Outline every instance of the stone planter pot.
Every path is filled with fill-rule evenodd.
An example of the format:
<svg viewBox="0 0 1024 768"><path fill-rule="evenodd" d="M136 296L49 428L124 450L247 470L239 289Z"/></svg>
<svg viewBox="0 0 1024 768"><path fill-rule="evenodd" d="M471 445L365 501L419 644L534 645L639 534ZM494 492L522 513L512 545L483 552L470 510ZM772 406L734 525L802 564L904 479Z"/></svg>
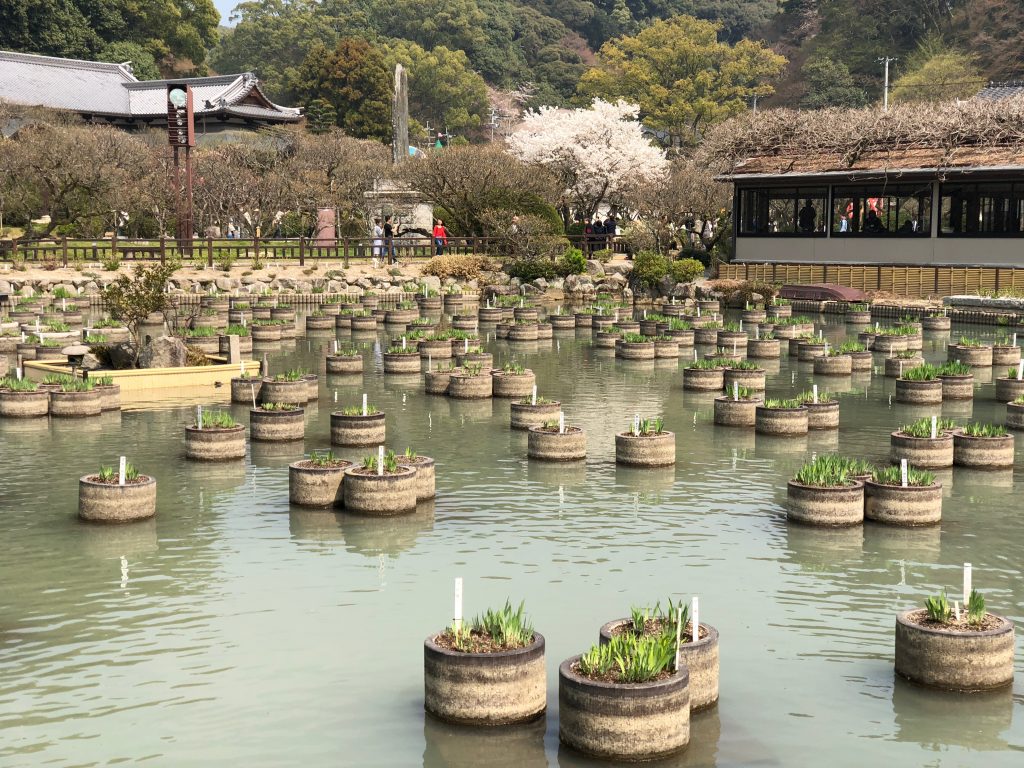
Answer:
<svg viewBox="0 0 1024 768"><path fill-rule="evenodd" d="M254 342L261 342L280 341L282 338L282 330L280 325L257 325L253 324L250 328L251 337Z"/></svg>
<svg viewBox="0 0 1024 768"><path fill-rule="evenodd" d="M344 481L342 486L345 510L353 513L377 516L388 516L415 512L417 500L416 468L408 466L399 466L398 472L379 475L374 471L364 470L360 467L351 467L345 471Z"/></svg>
<svg viewBox="0 0 1024 768"><path fill-rule="evenodd" d="M335 317L331 315L326 314L319 316L308 315L305 319L305 325L306 331L333 331L335 327Z"/></svg>
<svg viewBox="0 0 1024 768"><path fill-rule="evenodd" d="M308 402L308 384L301 379L293 381L276 381L270 378L264 378L260 390L261 403L291 403L302 406Z"/></svg>
<svg viewBox="0 0 1024 768"><path fill-rule="evenodd" d="M865 349L870 350L874 350L874 342L877 337L877 334L873 332L860 332L858 335L858 342L865 346Z"/></svg>
<svg viewBox="0 0 1024 768"><path fill-rule="evenodd" d="M281 442L301 440L304 438L304 409L299 406L292 410L272 411L250 410L250 439L254 441L271 442Z"/></svg>
<svg viewBox="0 0 1024 768"><path fill-rule="evenodd" d="M916 333L906 336L907 342L907 349L913 351L919 351L923 349L923 334L919 329Z"/></svg>
<svg viewBox="0 0 1024 768"><path fill-rule="evenodd" d="M873 370L873 354L869 351L861 351L848 353L851 360L852 372L869 372Z"/></svg>
<svg viewBox="0 0 1024 768"><path fill-rule="evenodd" d="M951 328L951 318L948 316L940 316L930 317L926 316L921 319L921 326L924 331L949 331Z"/></svg>
<svg viewBox="0 0 1024 768"><path fill-rule="evenodd" d="M677 343L679 347L693 347L695 344L695 333L693 329L669 329L665 334L674 339ZM748 356L749 354L749 341L748 343Z"/></svg>
<svg viewBox="0 0 1024 768"><path fill-rule="evenodd" d="M480 323L497 323L501 321L503 314L501 307L484 307L479 309L478 318Z"/></svg>
<svg viewBox="0 0 1024 768"><path fill-rule="evenodd" d="M907 336L901 335L894 335L880 334L875 336L872 347L874 351L886 354L902 351L907 351L909 348Z"/></svg>
<svg viewBox="0 0 1024 768"><path fill-rule="evenodd" d="M46 390L24 391L0 390L0 417L13 418L21 418L44 417L49 413L50 393Z"/></svg>
<svg viewBox="0 0 1024 768"><path fill-rule="evenodd" d="M341 309L340 304L332 301L326 301L318 305L317 309L324 314L334 317L338 315Z"/></svg>
<svg viewBox="0 0 1024 768"><path fill-rule="evenodd" d="M823 430L838 429L840 425L840 406L838 401L815 403L809 402L804 405L808 413L808 430Z"/></svg>
<svg viewBox="0 0 1024 768"><path fill-rule="evenodd" d="M230 336L224 335L218 336L218 343L217 354L227 356L230 351ZM251 354L252 350L253 340L251 336L239 336L239 352L245 354Z"/></svg>
<svg viewBox="0 0 1024 768"><path fill-rule="evenodd" d="M317 374L306 374L302 380L306 383L307 389L307 402L313 402L319 400L319 378Z"/></svg>
<svg viewBox="0 0 1024 768"><path fill-rule="evenodd" d="M182 339L186 346L197 349L206 355L216 355L220 353L220 343L219 336L211 337L186 337Z"/></svg>
<svg viewBox="0 0 1024 768"><path fill-rule="evenodd" d="M628 432L615 434L615 447L616 463L629 466L646 467L654 467L671 466L676 463L676 454L675 433L666 431L659 434L646 436L633 434Z"/></svg>
<svg viewBox="0 0 1024 768"><path fill-rule="evenodd" d="M44 361L66 361L66 356L61 353L61 347L48 347L37 344L35 351L35 360Z"/></svg>
<svg viewBox="0 0 1024 768"><path fill-rule="evenodd" d="M602 331L594 336L594 347L599 348L608 349L615 348L617 344L621 339L621 333L617 331Z"/></svg>
<svg viewBox="0 0 1024 768"><path fill-rule="evenodd" d="M517 322L510 326L507 338L510 341L536 341L538 338L538 328L536 323L529 323Z"/></svg>
<svg viewBox="0 0 1024 768"><path fill-rule="evenodd" d="M591 328L592 326L593 315L588 313L575 313L575 327L580 328Z"/></svg>
<svg viewBox="0 0 1024 768"><path fill-rule="evenodd" d="M99 392L94 389L80 392L65 392L58 390L51 390L50 395L49 412L52 417L67 418L77 418L93 416L98 416L102 411L102 400Z"/></svg>
<svg viewBox="0 0 1024 768"><path fill-rule="evenodd" d="M571 330L576 327L574 315L550 315L546 318L554 330Z"/></svg>
<svg viewBox="0 0 1024 768"><path fill-rule="evenodd" d="M478 321L476 316L472 315L455 315L452 319L451 325L453 329L467 331L476 331L478 327Z"/></svg>
<svg viewBox="0 0 1024 768"><path fill-rule="evenodd" d="M866 519L881 523L902 526L919 526L935 524L941 522L942 500L942 485L938 483L928 486L909 486L905 487L879 484L868 479L864 484L864 515Z"/></svg>
<svg viewBox="0 0 1024 768"><path fill-rule="evenodd" d="M411 346L408 353L391 353L385 352L382 357L383 359L383 372L386 374L419 374L421 371L421 360L419 354Z"/></svg>
<svg viewBox="0 0 1024 768"><path fill-rule="evenodd" d="M379 308L380 298L376 295L368 294L364 294L359 297L360 304L364 309L373 310Z"/></svg>
<svg viewBox="0 0 1024 768"><path fill-rule="evenodd" d="M449 339L432 339L428 340L420 340L418 348L421 359L444 360L451 359L453 356L452 346Z"/></svg>
<svg viewBox="0 0 1024 768"><path fill-rule="evenodd" d="M916 356L912 358L887 357L884 362L884 375L888 378L898 378L902 376L903 372L919 366L925 363L924 357Z"/></svg>
<svg viewBox="0 0 1024 768"><path fill-rule="evenodd" d="M815 375L826 376L848 376L852 374L853 368L853 362L851 356L844 354L838 355L828 355L815 358L813 362L813 370Z"/></svg>
<svg viewBox="0 0 1024 768"><path fill-rule="evenodd" d="M244 323L248 325L252 323L253 318L251 310L237 310L233 309L228 311L228 324L240 324Z"/></svg>
<svg viewBox="0 0 1024 768"><path fill-rule="evenodd" d="M281 336L282 340L293 339L297 338L297 330L294 322L285 322L280 326L281 330Z"/></svg>
<svg viewBox="0 0 1024 768"><path fill-rule="evenodd" d="M533 643L523 648L492 653L467 653L448 649L436 643L437 635L429 636L424 643L424 707L431 715L447 722L475 725L494 726L529 722L542 716L546 708L545 639L538 633L534 633Z"/></svg>
<svg viewBox="0 0 1024 768"><path fill-rule="evenodd" d="M757 391L764 391L766 387L766 373L764 369L759 369L753 370L743 369L725 368L723 372L723 385L729 393L731 392L734 384Z"/></svg>
<svg viewBox="0 0 1024 768"><path fill-rule="evenodd" d="M351 461L338 461L338 466L322 467L314 465L310 460L302 460L289 465L289 500L292 505L318 508L341 507L343 503L343 483L346 470L353 466Z"/></svg>
<svg viewBox="0 0 1024 768"><path fill-rule="evenodd" d="M449 369L445 370L433 370L424 372L424 392L428 394L435 394L440 395L448 393L450 378L455 369Z"/></svg>
<svg viewBox="0 0 1024 768"><path fill-rule="evenodd" d="M253 320L270 320L272 308L271 306L263 306L257 305L252 308L252 316Z"/></svg>
<svg viewBox="0 0 1024 768"><path fill-rule="evenodd" d="M468 353L456 353L456 361L459 366L472 365L478 365L483 369L489 371L493 366L493 357L491 353L483 352L472 352Z"/></svg>
<svg viewBox="0 0 1024 768"><path fill-rule="evenodd" d="M233 377L230 382L232 403L247 403L251 405L254 400L254 392L256 402L261 402L262 379L245 377Z"/></svg>
<svg viewBox="0 0 1024 768"><path fill-rule="evenodd" d="M364 416L360 414L356 415L346 415L340 412L332 412L330 418L331 444L345 446L366 446L384 444L386 437L386 427L385 414L381 412Z"/></svg>
<svg viewBox="0 0 1024 768"><path fill-rule="evenodd" d="M654 341L644 342L628 342L620 340L616 346L616 356L625 360L654 360L656 356L655 345Z"/></svg>
<svg viewBox="0 0 1024 768"><path fill-rule="evenodd" d="M549 421L557 420L561 409L561 402L554 402L533 404L520 402L513 402L510 407L510 428L520 430L526 430L536 427L542 426Z"/></svg>
<svg viewBox="0 0 1024 768"><path fill-rule="evenodd" d="M92 522L113 523L123 523L152 518L156 513L156 479L143 475L138 476L141 482L127 483L123 486L98 482L92 479L94 475L80 477L78 513L80 519Z"/></svg>
<svg viewBox="0 0 1024 768"><path fill-rule="evenodd" d="M655 357L658 359L674 359L678 358L680 354L678 341L657 340L654 342L655 348Z"/></svg>
<svg viewBox="0 0 1024 768"><path fill-rule="evenodd" d="M797 326L793 325L781 325L775 324L771 330L777 339L788 342L795 338L800 333Z"/></svg>
<svg viewBox="0 0 1024 768"><path fill-rule="evenodd" d="M624 320L615 324L622 334L631 333L640 333L640 326L639 322L628 320Z"/></svg>
<svg viewBox="0 0 1024 768"><path fill-rule="evenodd" d="M954 452L954 465L968 468L990 470L1010 468L1014 465L1014 435L1009 435L994 437L975 437L966 435L959 430L953 432Z"/></svg>
<svg viewBox="0 0 1024 768"><path fill-rule="evenodd" d="M895 398L896 402L915 405L929 405L942 404L942 381L938 379L930 381L907 380L899 377L896 381Z"/></svg>
<svg viewBox="0 0 1024 768"><path fill-rule="evenodd" d="M716 346L719 332L718 328L710 328L694 327L694 344L700 346Z"/></svg>
<svg viewBox="0 0 1024 768"><path fill-rule="evenodd" d="M1024 380L1018 380L1015 375L1011 377L998 377L995 381L995 399L997 402L1010 403L1024 394Z"/></svg>
<svg viewBox="0 0 1024 768"><path fill-rule="evenodd" d="M945 469L953 466L954 460L954 443L952 433L939 432L936 438L918 438L895 431L890 434L890 459L893 464L898 464L902 459L906 459L909 465L921 469Z"/></svg>
<svg viewBox="0 0 1024 768"><path fill-rule="evenodd" d="M498 323L495 328L495 334L497 339L507 339L509 331L513 324L512 323L503 321Z"/></svg>
<svg viewBox="0 0 1024 768"><path fill-rule="evenodd" d="M461 311L463 306L463 297L458 294L447 294L443 296L443 304L444 312L449 315L454 315Z"/></svg>
<svg viewBox="0 0 1024 768"><path fill-rule="evenodd" d="M824 356L825 352L825 346L824 342L817 342L799 341L797 345L797 353L798 361L805 362L811 362L816 358Z"/></svg>
<svg viewBox="0 0 1024 768"><path fill-rule="evenodd" d="M641 319L639 322L640 331L638 332L642 335L652 337L658 335L659 331L658 326L659 324L657 320L653 320Z"/></svg>
<svg viewBox="0 0 1024 768"><path fill-rule="evenodd" d="M559 670L559 738L562 743L584 754L604 759L636 762L658 759L681 751L690 743L690 709L689 674L686 667L664 679L646 683L632 684L605 683L584 678L572 669L581 657L575 656L561 663Z"/></svg>
<svg viewBox="0 0 1024 768"><path fill-rule="evenodd" d="M484 399L492 397L495 377L485 371L473 376L461 370L450 375L447 393L449 397L457 399Z"/></svg>
<svg viewBox="0 0 1024 768"><path fill-rule="evenodd" d="M553 329L550 323L544 322L537 323L538 340L549 340L553 338Z"/></svg>
<svg viewBox="0 0 1024 768"><path fill-rule="evenodd" d="M690 391L721 391L724 386L724 369L720 368L711 369L683 368L683 389Z"/></svg>
<svg viewBox="0 0 1024 768"><path fill-rule="evenodd" d="M787 318L792 317L792 305L769 305L766 310L767 314L767 319L771 320L774 319Z"/></svg>
<svg viewBox="0 0 1024 768"><path fill-rule="evenodd" d="M350 321L350 327L353 332L376 332L378 323L377 317L372 316L351 316Z"/></svg>
<svg viewBox="0 0 1024 768"><path fill-rule="evenodd" d="M1024 430L1024 405L1020 405L1008 402L1007 406L1006 423L1006 427L1010 429Z"/></svg>
<svg viewBox="0 0 1024 768"><path fill-rule="evenodd" d="M961 362L972 367L991 367L993 364L993 348L990 346L963 346L950 344L947 349L949 361L956 361Z"/></svg>
<svg viewBox="0 0 1024 768"><path fill-rule="evenodd" d="M351 331L352 325L351 323L352 319L352 315L343 314L339 314L334 318L335 324L335 329L341 331Z"/></svg>
<svg viewBox="0 0 1024 768"><path fill-rule="evenodd" d="M864 484L859 480L848 486L840 487L824 487L806 486L791 480L787 485L787 493L788 505L787 518L792 521L811 525L837 527L862 524L864 517Z"/></svg>
<svg viewBox="0 0 1024 768"><path fill-rule="evenodd" d="M845 318L846 325L865 325L870 324L872 319L870 311L852 311L846 313Z"/></svg>
<svg viewBox="0 0 1024 768"><path fill-rule="evenodd" d="M279 320L287 322L294 322L296 318L296 312L294 308L290 307L279 306L271 309L271 319L275 320Z"/></svg>
<svg viewBox="0 0 1024 768"><path fill-rule="evenodd" d="M781 341L778 339L749 339L747 345L747 357L750 359L778 359L781 355Z"/></svg>
<svg viewBox="0 0 1024 768"><path fill-rule="evenodd" d="M763 310L755 309L743 310L741 313L741 319L743 323L759 324L764 323L767 319L767 312Z"/></svg>
<svg viewBox="0 0 1024 768"><path fill-rule="evenodd" d="M759 404L755 410L755 429L758 434L781 436L795 436L807 434L809 427L809 411L806 407L792 408L767 408Z"/></svg>
<svg viewBox="0 0 1024 768"><path fill-rule="evenodd" d="M245 427L240 424L230 428L211 428L199 429L193 426L186 426L185 432L186 458L202 461L224 461L245 458L246 448Z"/></svg>
<svg viewBox="0 0 1024 768"><path fill-rule="evenodd" d="M385 311L384 318L385 325L407 325L419 317L419 311L416 309L390 309Z"/></svg>
<svg viewBox="0 0 1024 768"><path fill-rule="evenodd" d="M537 307L524 306L526 307L515 307L513 310L513 317L515 321L520 322L536 323L539 319L539 311Z"/></svg>
<svg viewBox="0 0 1024 768"><path fill-rule="evenodd" d="M696 643L689 641L681 643L679 649L681 661L685 664L689 674L690 706L691 713L705 710L717 704L719 696L719 633L713 626L700 623L700 637ZM601 627L599 633L599 641L602 645L608 643L620 627L632 624L632 619L624 618L608 622ZM685 637L690 637L691 629L687 628L682 632Z"/></svg>
<svg viewBox="0 0 1024 768"><path fill-rule="evenodd" d="M959 401L972 400L974 396L974 378L973 374L963 375L950 375L944 374L939 377L942 384L942 395L943 401Z"/></svg>
<svg viewBox="0 0 1024 768"><path fill-rule="evenodd" d="M918 623L925 614L924 609L913 609L897 614L895 636L895 673L917 683L937 688L960 691L979 691L995 689L1010 685L1013 681L1015 640L1013 624L1005 617L989 614L999 620L999 626L989 630L963 631L928 626Z"/></svg>
<svg viewBox="0 0 1024 768"><path fill-rule="evenodd" d="M1009 345L994 345L992 349L992 358L994 366L1017 366L1021 359L1021 351L1020 347Z"/></svg>
<svg viewBox="0 0 1024 768"><path fill-rule="evenodd" d="M584 459L586 455L586 437L583 428L566 426L564 434L556 431L550 431L542 427L531 427L528 432L528 458L555 461L572 461Z"/></svg>
<svg viewBox="0 0 1024 768"><path fill-rule="evenodd" d="M735 400L729 395L716 398L714 402L714 424L721 426L750 427L755 426L755 416L756 407L764 402L759 398L755 399L742 399Z"/></svg>
<svg viewBox="0 0 1024 768"><path fill-rule="evenodd" d="M443 307L443 300L441 296L419 296L416 300L421 313L438 313L442 311Z"/></svg>
<svg viewBox="0 0 1024 768"><path fill-rule="evenodd" d="M120 410L121 406L120 391L120 385L116 384L108 385L95 385L94 390L99 394L102 411L111 411Z"/></svg>
<svg viewBox="0 0 1024 768"><path fill-rule="evenodd" d="M20 336L15 336L0 336L0 354L12 354L16 352L16 349L19 343Z"/></svg>
<svg viewBox="0 0 1024 768"><path fill-rule="evenodd" d="M435 459L421 455L411 459L403 455L397 458L398 466L411 467L416 470L415 482L417 503L436 498L436 482Z"/></svg>
<svg viewBox="0 0 1024 768"><path fill-rule="evenodd" d="M532 390L536 382L536 375L528 369L521 374L507 373L499 369L491 371L492 380L492 397L515 398L520 399L532 395Z"/></svg>
<svg viewBox="0 0 1024 768"><path fill-rule="evenodd" d="M326 372L330 375L354 375L363 373L363 356L358 354L356 355L326 355Z"/></svg>
<svg viewBox="0 0 1024 768"><path fill-rule="evenodd" d="M716 314L721 312L720 302L717 300L698 300L697 305L702 315L712 314Z"/></svg>

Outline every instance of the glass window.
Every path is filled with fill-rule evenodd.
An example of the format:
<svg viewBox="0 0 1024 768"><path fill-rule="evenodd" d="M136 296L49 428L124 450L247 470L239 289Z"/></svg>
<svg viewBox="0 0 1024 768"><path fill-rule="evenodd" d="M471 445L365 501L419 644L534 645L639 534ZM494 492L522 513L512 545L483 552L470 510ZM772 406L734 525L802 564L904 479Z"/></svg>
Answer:
<svg viewBox="0 0 1024 768"><path fill-rule="evenodd" d="M940 233L947 235L1017 236L1024 233L1024 184L1005 182L967 183L943 184L941 188L941 208Z"/></svg>
<svg viewBox="0 0 1024 768"><path fill-rule="evenodd" d="M781 187L775 188L741 189L739 193L739 234L766 236L804 236L825 234L827 202L827 187Z"/></svg>
<svg viewBox="0 0 1024 768"><path fill-rule="evenodd" d="M833 236L884 236L889 235L912 236L929 236L931 228L930 220L931 208L931 184L921 185L879 185L839 186L833 187L832 230Z"/></svg>

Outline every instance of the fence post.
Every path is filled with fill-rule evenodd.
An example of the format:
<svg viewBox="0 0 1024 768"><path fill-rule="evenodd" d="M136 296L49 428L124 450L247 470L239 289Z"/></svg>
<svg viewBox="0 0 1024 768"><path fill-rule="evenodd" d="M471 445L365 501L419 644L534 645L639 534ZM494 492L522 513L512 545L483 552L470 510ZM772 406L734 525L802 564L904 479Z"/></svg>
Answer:
<svg viewBox="0 0 1024 768"><path fill-rule="evenodd" d="M348 237L346 236L343 240L344 264L344 268L348 269L349 265L349 246Z"/></svg>
<svg viewBox="0 0 1024 768"><path fill-rule="evenodd" d="M164 234L161 234L159 246L160 250L160 258L161 264L165 263L166 257L166 238Z"/></svg>
<svg viewBox="0 0 1024 768"><path fill-rule="evenodd" d="M259 236L253 237L254 253L254 258L259 258L260 240Z"/></svg>
<svg viewBox="0 0 1024 768"><path fill-rule="evenodd" d="M305 262L305 238L300 235L299 240L299 262L300 266L304 266Z"/></svg>
<svg viewBox="0 0 1024 768"><path fill-rule="evenodd" d="M213 267L213 239L211 235L208 235L207 238L206 248L207 254L207 263L208 267Z"/></svg>
<svg viewBox="0 0 1024 768"><path fill-rule="evenodd" d="M18 238L12 238L12 261L15 262L18 260Z"/></svg>
<svg viewBox="0 0 1024 768"><path fill-rule="evenodd" d="M67 269L68 263L68 252L67 237L66 235L62 237L62 259L63 267Z"/></svg>

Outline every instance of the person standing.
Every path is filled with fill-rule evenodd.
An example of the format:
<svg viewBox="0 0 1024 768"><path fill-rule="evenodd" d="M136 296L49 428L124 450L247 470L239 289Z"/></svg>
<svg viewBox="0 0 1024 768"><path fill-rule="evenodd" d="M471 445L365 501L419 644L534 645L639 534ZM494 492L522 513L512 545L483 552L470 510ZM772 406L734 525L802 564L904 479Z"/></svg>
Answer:
<svg viewBox="0 0 1024 768"><path fill-rule="evenodd" d="M375 216L372 231L372 251L374 258L380 258L382 254L383 238L383 229L381 225L381 219Z"/></svg>
<svg viewBox="0 0 1024 768"><path fill-rule="evenodd" d="M615 219L610 210L604 222L604 228L606 239L605 249L610 250L614 250L614 239L617 233L617 225Z"/></svg>
<svg viewBox="0 0 1024 768"><path fill-rule="evenodd" d="M395 260L394 235L394 228L391 221L391 215L385 215L383 226L383 235L387 264L393 264Z"/></svg>
<svg viewBox="0 0 1024 768"><path fill-rule="evenodd" d="M435 248L435 252L438 256L443 255L447 244L448 234L446 229L443 224L443 220L437 218L433 230L433 236Z"/></svg>

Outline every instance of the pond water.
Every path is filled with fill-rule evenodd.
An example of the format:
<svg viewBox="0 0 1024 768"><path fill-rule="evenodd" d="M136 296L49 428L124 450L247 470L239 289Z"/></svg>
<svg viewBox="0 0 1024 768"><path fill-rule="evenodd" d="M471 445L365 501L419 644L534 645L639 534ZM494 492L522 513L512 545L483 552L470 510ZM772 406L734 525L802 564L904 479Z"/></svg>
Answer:
<svg viewBox="0 0 1024 768"><path fill-rule="evenodd" d="M958 598L962 564L968 560L992 610L1024 622L1024 529L1020 526L1023 449L1014 472L946 471L943 524L925 531L866 526L834 532L786 524L785 482L812 453L836 451L886 461L890 431L919 415L890 402L894 381L877 375L842 382L840 432L787 440L712 425L712 395L683 392L678 364L631 367L590 346L588 329L522 348L490 339L497 364L515 358L536 371L541 395L562 400L568 422L587 429L589 456L584 466L558 466L526 461L526 434L510 431L508 401L459 402L423 394L421 380L384 377L372 341L363 378L321 377L321 400L308 408L305 450L328 448L330 410L358 403L363 392L387 415L389 446L436 457L438 497L413 515L384 521L288 507L287 466L303 449L253 446L244 462L209 466L183 460L183 426L209 395L186 394L85 421L0 422L0 766L221 765L229 761L250 766L590 766L558 745L557 663L595 643L599 626L636 605L700 595L702 619L721 630L721 699L718 708L693 718L690 748L670 766L967 765L1020 766L1024 747L1024 655L1018 635L1014 689L980 697L933 693L893 679L894 614L945 588ZM422 707L422 641L450 620L453 577L464 578L466 613L521 599L547 642L548 712L537 726L493 732L454 728L425 719ZM158 516L145 523L116 527L85 526L76 519L77 479L122 455L159 480ZM625 430L635 413L663 416L677 436L678 466L668 470L626 470L614 464L614 433ZM330 337L287 342L268 354L273 371L301 365L321 372ZM787 395L809 387L812 365L785 358L769 366L768 395ZM986 370L973 405L943 406L948 417L1004 421ZM948 335L925 335L928 361L944 360ZM821 319L832 342L845 338L844 326ZM236 419L248 421L247 407L232 406Z"/></svg>

